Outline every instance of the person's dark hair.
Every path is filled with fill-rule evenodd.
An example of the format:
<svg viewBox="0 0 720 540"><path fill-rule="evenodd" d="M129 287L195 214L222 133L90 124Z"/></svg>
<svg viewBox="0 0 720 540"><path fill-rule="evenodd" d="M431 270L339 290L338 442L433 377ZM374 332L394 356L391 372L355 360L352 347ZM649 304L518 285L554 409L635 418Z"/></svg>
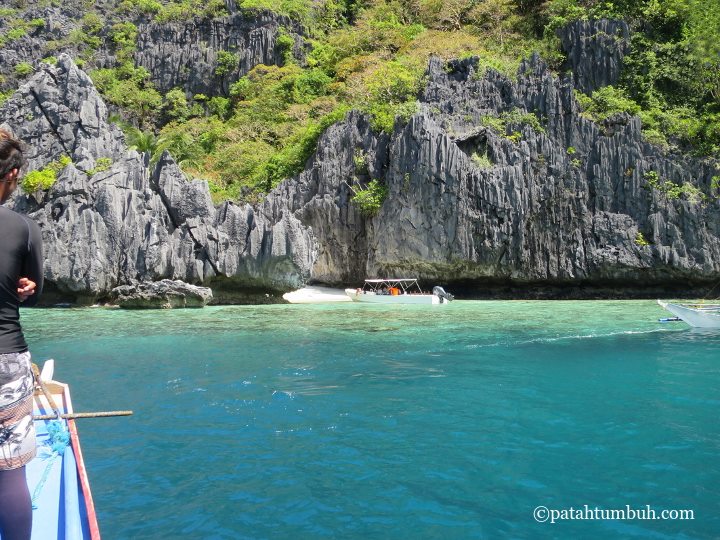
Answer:
<svg viewBox="0 0 720 540"><path fill-rule="evenodd" d="M27 161L24 155L24 146L22 142L17 139L9 132L4 129L0 128L0 182L11 171L16 168L21 172L26 165Z"/></svg>

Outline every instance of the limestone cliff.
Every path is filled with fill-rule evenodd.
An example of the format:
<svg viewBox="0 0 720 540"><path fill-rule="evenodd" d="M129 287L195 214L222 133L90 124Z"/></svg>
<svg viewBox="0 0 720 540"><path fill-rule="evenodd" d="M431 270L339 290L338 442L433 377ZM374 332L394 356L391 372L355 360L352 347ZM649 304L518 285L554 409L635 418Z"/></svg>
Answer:
<svg viewBox="0 0 720 540"><path fill-rule="evenodd" d="M319 251L311 277L325 283L348 283L366 276L411 275L446 284L458 283L470 289L496 284L615 287L681 284L675 290L720 279L720 217L717 193L711 189L711 177L717 173L717 162L667 154L642 139L639 120L621 115L599 126L579 115L571 79L557 80L537 56L524 64L516 82L490 71L479 77L475 60L449 63L433 61L429 68L429 82L421 98L421 111L390 137L373 135L366 119L356 113L327 131L318 144L318 151L299 178L280 186L283 198L304 224L313 227ZM356 178L382 178L391 192L377 216L366 221L349 202L349 184ZM508 125L508 135L479 125L482 117L509 111L536 114L545 126L539 131L523 124ZM697 186L708 198L695 200L674 199L649 184L645 173L655 171L664 181ZM363 152L367 170L358 172L354 156Z"/></svg>
<svg viewBox="0 0 720 540"><path fill-rule="evenodd" d="M719 163L668 153L642 140L639 119L620 115L599 126L580 115L573 91L576 85L589 89L614 81L623 55L624 26L604 26L607 40L591 25L577 24L563 37L575 75L557 78L537 56L525 62L515 80L492 71L480 72L476 60L430 63L417 114L389 135L373 133L367 117L355 112L323 133L303 173L282 183L257 207L229 203L214 207L205 181L186 179L169 154L150 165L148 158L126 148L121 132L107 121L107 109L87 76L64 55L55 66L46 66L0 108L0 116L30 147L31 168L38 169L66 154L72 159L49 192L17 196L9 203L40 223L46 247L46 275L52 291L65 300L88 301L109 298L114 287L170 279L212 287L216 302L257 301L310 282L338 285L384 274L408 275L474 293L504 286L610 289L667 286L678 292L704 287L720 279L720 216L717 189L710 185ZM376 217L363 217L351 201L351 185L376 178L386 183L390 193ZM703 197L673 198L650 183L650 171L664 182L693 185ZM488 127L488 116L504 120L503 129ZM597 62L606 47L609 61ZM100 158L112 165L99 168Z"/></svg>
<svg viewBox="0 0 720 540"><path fill-rule="evenodd" d="M638 118L618 117L601 127L579 116L571 79L557 80L537 56L525 64L516 83L490 72L477 78L473 61L456 62L447 67L436 61L430 65L430 81L423 97L423 112L412 119L394 141L387 170L391 196L373 224L369 268L383 270L418 267L439 277L447 275L457 279L502 278L523 282L631 281L638 285L676 279L714 280L720 268L720 216L717 196L695 202L670 198L647 183L646 172L654 171L665 180L680 185L689 182L709 194L716 163L669 155L642 140ZM542 132L520 123L507 130L516 130L520 137L506 137L490 129L477 127L477 116L516 110L542 118ZM636 242L639 231L650 245ZM417 243L418 231L425 231L423 243ZM473 160L471 156L486 156L487 160Z"/></svg>
<svg viewBox="0 0 720 540"><path fill-rule="evenodd" d="M45 272L52 298L88 302L106 298L116 286L166 278L212 285L219 281L215 297L219 301L243 298L249 290L275 291L296 288L309 279L315 248L312 231L302 226L295 216L281 208L271 196L260 209L226 203L215 209L205 181L187 180L168 154L152 167L146 157L126 148L120 130L107 122L107 110L88 77L66 56L61 56L57 65L47 67L19 90L0 110L7 125L29 146L30 169L39 169L67 154L73 162L62 170L50 191L27 195L17 193L9 205L35 219L41 226L45 247ZM96 172L101 158L112 160L108 170Z"/></svg>
<svg viewBox="0 0 720 540"><path fill-rule="evenodd" d="M227 17L208 20L158 24L143 23L138 26L138 42L135 57L136 64L147 69L158 90L164 93L173 88L182 88L190 96L201 94L211 96L228 94L230 84L260 64L272 65L282 63L283 59L280 51L276 50L276 41L280 27L292 30L296 44L294 48L295 55L301 59L303 55L302 42L297 25L287 18L268 12L262 12L250 18L241 13L234 13ZM218 54L222 51L232 53L237 62L229 69L218 71Z"/></svg>
<svg viewBox="0 0 720 540"><path fill-rule="evenodd" d="M569 23L560 33L561 42L567 58L564 67L572 73L574 84L577 89L588 94L601 87L614 84L618 81L621 72L623 59L629 48L630 38L630 31L627 24L623 21L607 20L580 20Z"/></svg>
<svg viewBox="0 0 720 540"><path fill-rule="evenodd" d="M201 17L181 22L154 23L141 13L125 15L136 25L138 38L133 52L134 64L147 69L156 88L163 94L174 88L182 88L188 97L203 94L209 97L227 95L231 84L259 64L277 64L284 61L283 52L276 49L276 43L281 27L295 42L291 54L302 63L305 54L303 32L299 24L288 18L268 11L238 10L233 0L226 0L227 15L210 19ZM40 25L33 26L19 38L11 40L0 40L0 90L19 86L23 79L14 69L17 64L24 62L40 71L44 65L42 61L50 52L55 56L65 52L74 58L82 57L87 70L115 65L117 48L110 33L117 2L95 1L95 10L107 17L106 26L100 30L86 28L81 16L85 8L81 0L69 0L58 6L18 3L16 10L26 20L43 21ZM230 53L232 61L218 70L222 53ZM13 29L0 17L0 35ZM92 43L92 51L88 47L88 38Z"/></svg>

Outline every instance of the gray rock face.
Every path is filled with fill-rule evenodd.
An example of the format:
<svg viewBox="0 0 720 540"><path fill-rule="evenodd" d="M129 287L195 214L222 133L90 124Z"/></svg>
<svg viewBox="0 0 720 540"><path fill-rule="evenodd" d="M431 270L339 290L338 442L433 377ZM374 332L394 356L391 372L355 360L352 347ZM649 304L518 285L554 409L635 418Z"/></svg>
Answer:
<svg viewBox="0 0 720 540"><path fill-rule="evenodd" d="M621 71L623 58L629 49L630 41L630 33L628 25L624 21L612 20L578 20L568 24L559 33L563 49L567 55L566 67L572 71L576 88L586 94L590 94L595 90L608 85L613 85L618 81Z"/></svg>
<svg viewBox="0 0 720 540"><path fill-rule="evenodd" d="M76 168L85 171L93 170L98 158L121 159L125 156L126 150L122 133L117 127L107 122L107 107L98 94L88 76L76 67L67 55L63 55L56 66L46 66L27 83L9 100L2 107L4 121L12 125L29 147L30 170L38 169L62 155L71 157Z"/></svg>
<svg viewBox="0 0 720 540"><path fill-rule="evenodd" d="M353 111L344 122L329 128L319 140L317 151L298 178L283 183L269 196L267 204L279 212L284 205L304 226L312 229L316 242L316 254L313 259L311 277L313 281L330 284L356 283L367 275L368 244L367 221L350 201L353 194L350 186L359 187L358 181L365 184L372 178L381 178L386 175L383 169L388 163L390 137L384 134L374 135L370 128L369 119ZM361 156L365 164L363 170L358 170L355 156Z"/></svg>
<svg viewBox="0 0 720 540"><path fill-rule="evenodd" d="M422 110L393 139L383 168L390 195L377 216L367 226L368 253L366 271L367 275L410 274L438 280L508 279L517 282L577 283L587 281L633 282L639 285L676 279L713 281L720 278L720 206L717 192L710 187L718 162L669 155L642 140L639 118L619 117L600 127L578 115L571 80L558 81L537 56L525 64L516 84L491 71L479 79L474 76L475 62L430 63L428 86L423 96ZM541 132L521 123L508 123L506 134L477 126L479 116L514 110L522 114L531 113L544 120ZM695 186L709 196L705 202L671 198L648 185L647 172L655 171L664 181ZM639 232L650 244L637 242Z"/></svg>
<svg viewBox="0 0 720 540"><path fill-rule="evenodd" d="M212 298L212 292L209 288L190 285L181 281L165 279L157 282L143 283L135 285L124 285L114 288L110 293L110 298L112 302L123 308L130 309L160 309L181 308L204 307Z"/></svg>
<svg viewBox="0 0 720 540"><path fill-rule="evenodd" d="M138 28L137 49L135 55L136 65L147 68L158 90L163 93L176 87L185 90L187 95L204 94L210 97L228 94L230 84L259 64L274 65L284 63L281 51L276 51L275 44L281 27L296 41L292 53L302 63L305 55L305 43L301 26L290 19L268 11L238 10L233 0L227 0L226 5L229 15L212 19L195 19L185 22L151 23L140 13L133 22ZM22 62L28 63L37 71L42 70L41 60L51 54L55 56L65 53L74 58L86 56L87 46L80 37L89 33L83 26L83 16L87 10L81 0L67 0L58 6L47 6L36 3L19 2L15 16L27 20L42 20L43 24L30 27L27 33L19 38L6 40L0 48L0 91L15 88L27 79L15 73L15 66ZM116 60L116 49L106 29L93 35L99 41L86 63L87 68L114 67ZM118 2L99 0L94 3L96 12L110 24L118 7ZM220 74L216 73L220 51L236 54L237 62ZM11 16L0 21L0 36L12 31Z"/></svg>
<svg viewBox="0 0 720 540"><path fill-rule="evenodd" d="M187 180L167 153L153 168L146 157L126 148L121 132L107 121L107 110L88 77L63 55L55 67L46 67L0 108L0 113L15 134L29 145L30 169L39 169L67 154L73 163L62 169L54 186L46 193L26 195L17 192L9 205L35 219L41 226L45 248L45 274L50 286L62 298L85 302L107 298L111 290L119 286L170 279L213 286L220 299L233 300L233 290L241 290L241 299L248 300L245 290L282 291L299 287L308 279L315 250L312 232L270 198L260 209L226 203L215 209L205 181ZM109 169L93 173L101 157L112 160Z"/></svg>
<svg viewBox="0 0 720 540"><path fill-rule="evenodd" d="M17 194L10 204L39 222L45 243L47 283L61 296L83 302L108 299L115 288L168 279L213 288L214 302L273 301L280 293L309 283L354 284L366 277L390 275L418 277L453 289L453 284L477 288L497 284L609 287L713 283L720 280L720 210L717 188L711 187L719 162L668 154L642 140L639 119L620 115L599 126L579 115L572 78L557 79L537 56L524 64L516 81L492 71L477 75L477 61L431 62L418 113L405 125L398 124L392 135L372 133L367 117L354 112L321 135L317 150L299 176L282 182L257 208L228 202L213 207L205 181L186 179L168 153L151 167L147 157L126 149L121 132L107 121L107 110L88 77L65 56L54 67L46 67L0 108L0 115L30 147L31 168L39 169L67 154L72 160L49 191L30 195ZM363 217L352 201L353 190L379 178L390 191L377 217ZM672 198L651 185L649 172L662 181L691 185L705 196ZM498 132L482 124L485 116L501 116L506 130ZM97 172L100 158L112 160L109 169Z"/></svg>
<svg viewBox="0 0 720 540"><path fill-rule="evenodd" d="M643 140L639 119L620 115L599 126L581 116L574 99L572 79L557 80L537 56L523 65L517 83L491 71L477 78L477 61L431 62L420 112L390 138L372 134L364 117L355 114L327 131L319 141L317 153L297 180L281 186L286 203L315 234L319 253L312 270L312 279L330 284L351 283L368 276L417 276L433 282L470 284L471 288L493 283L614 286L642 287L672 283L711 283L720 279L720 208L717 190L711 188L712 175L717 174L718 162L667 154ZM349 185L358 179L382 178L390 192L377 217L363 218L352 203ZM694 186L706 195L706 200L673 199L649 185L646 173L655 171L663 181ZM513 112L503 133L479 125L482 116ZM517 119L530 113L542 120L542 129L535 129ZM355 156L361 151L368 171L358 171Z"/></svg>
<svg viewBox="0 0 720 540"><path fill-rule="evenodd" d="M234 13L228 17L184 23L142 24L138 26L138 47L135 56L136 64L146 68L159 91L164 92L176 87L184 89L189 95L202 94L209 96L228 95L230 84L260 64L272 65L281 64L283 60L275 45L280 28L295 29L296 23L286 18L267 11L250 17L240 13ZM237 56L237 63L225 72L217 73L219 54L223 50ZM294 33L296 55L302 57L302 40L298 33Z"/></svg>
<svg viewBox="0 0 720 540"><path fill-rule="evenodd" d="M2 78L0 86L4 90L16 87L18 77L15 72L15 66L23 61L37 67L39 61L44 55L46 41L52 40L59 43L66 39L72 30L79 25L74 19L78 9L73 10L71 5L68 9L36 6L28 6L22 13L18 7L17 11L26 21L40 19L44 20L44 25L31 28L29 32L17 39L13 40L7 39L7 33L12 30L11 17L7 17L0 21L0 34L6 38L4 45L0 49L0 74ZM76 53L76 48L69 44L63 48ZM10 3L4 2L2 8Z"/></svg>

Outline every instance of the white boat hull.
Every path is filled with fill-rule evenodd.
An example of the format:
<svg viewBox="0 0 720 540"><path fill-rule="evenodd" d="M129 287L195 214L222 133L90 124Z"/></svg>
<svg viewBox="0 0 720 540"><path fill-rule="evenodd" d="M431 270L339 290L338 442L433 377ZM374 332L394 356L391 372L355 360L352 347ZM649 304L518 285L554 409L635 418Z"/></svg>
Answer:
<svg viewBox="0 0 720 540"><path fill-rule="evenodd" d="M692 307L686 305L663 302L658 300L658 304L668 311L675 315L691 326L701 328L720 328L720 305L712 305Z"/></svg>
<svg viewBox="0 0 720 540"><path fill-rule="evenodd" d="M354 302L382 304L387 304L391 305L398 304L420 304L431 305L448 304L447 300L436 295L430 294L402 294L398 295L382 294L377 294L372 291L365 291L349 288L345 290L346 295Z"/></svg>

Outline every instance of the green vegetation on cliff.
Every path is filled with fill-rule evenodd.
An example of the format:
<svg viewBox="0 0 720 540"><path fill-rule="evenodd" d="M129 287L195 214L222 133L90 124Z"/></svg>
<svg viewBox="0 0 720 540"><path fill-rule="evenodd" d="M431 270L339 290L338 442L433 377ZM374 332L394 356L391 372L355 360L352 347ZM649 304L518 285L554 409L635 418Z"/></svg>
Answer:
<svg viewBox="0 0 720 540"><path fill-rule="evenodd" d="M57 178L57 174L64 168L71 163L71 159L64 155L59 160L52 162L42 169L28 172L22 180L21 185L24 192L29 193L34 193L38 191L50 189L54 184Z"/></svg>
<svg viewBox="0 0 720 540"><path fill-rule="evenodd" d="M133 63L139 24L148 20L162 24L227 16L223 0L124 0L120 2L81 2L85 13L77 22L77 29L61 40L47 42L42 56L50 60L61 51L73 50L77 61L89 71L97 87L120 114L130 144L157 157L168 149L187 173L209 180L215 200L228 198L255 201L283 179L298 173L314 149L320 133L352 108L370 113L374 130L387 131L417 110L416 98L424 83L424 74L431 54L448 59L478 55L481 67L514 76L521 60L536 51L559 73L566 67L556 30L576 19L611 18L626 20L631 28L631 43L618 84L600 89L590 96L576 95L586 115L598 121L620 111L641 116L645 136L652 143L687 152L713 156L720 152L720 5L699 0L312 0L240 0L235 5L248 16L268 9L295 21L296 27L281 29L275 44L282 65L259 65L214 95L188 95L178 87L162 95L152 83L150 73ZM26 16L27 5L58 6L54 0L16 0L0 10L0 46L8 47L43 29L46 21ZM0 100L37 67L23 61L12 67L16 81L0 80ZM239 60L236 51L219 51L214 72L219 78L232 73ZM95 55L103 46L112 56L113 65L95 66ZM541 120L527 114L514 120L542 129ZM305 43L301 55L293 35L300 27ZM487 121L504 122L512 119L501 117Z"/></svg>
<svg viewBox="0 0 720 540"><path fill-rule="evenodd" d="M617 0L613 2L586 2L593 7L581 8L584 3L571 0L556 0L550 3L551 11L555 12L554 24L572 18L596 17L623 19L629 23L632 32L630 51L624 60L623 71L618 86L599 89L592 96L580 97L580 102L591 117L599 120L616 112L627 112L641 117L646 138L653 143L705 155L716 155L720 153L720 4L698 0Z"/></svg>

